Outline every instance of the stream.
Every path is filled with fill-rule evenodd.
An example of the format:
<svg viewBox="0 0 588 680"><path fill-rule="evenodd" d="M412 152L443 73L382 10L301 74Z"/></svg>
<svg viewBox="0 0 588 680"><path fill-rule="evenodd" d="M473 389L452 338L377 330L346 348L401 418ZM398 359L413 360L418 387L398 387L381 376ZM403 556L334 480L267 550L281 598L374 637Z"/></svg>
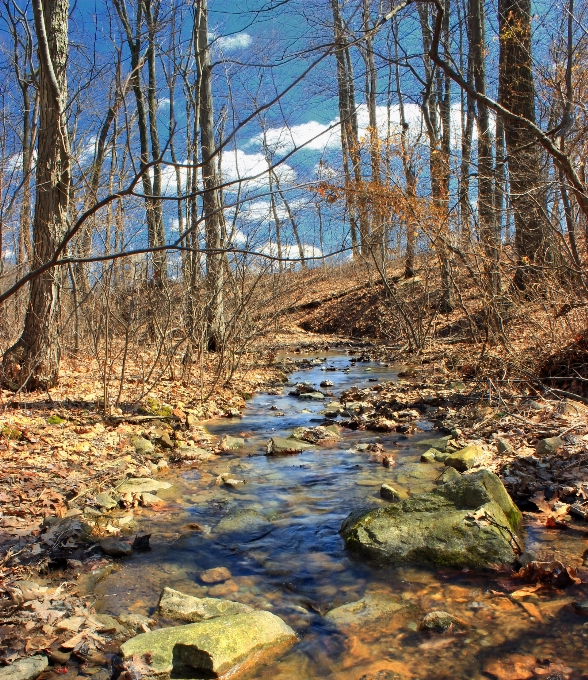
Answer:
<svg viewBox="0 0 588 680"><path fill-rule="evenodd" d="M444 465L421 463L417 440L436 436L429 421L421 421L416 435L341 430L342 440L294 456L266 457L265 444L270 436L288 436L295 427L320 425L325 403L288 396L288 385L281 395L259 393L250 400L242 417L209 421L206 429L214 435L245 436L246 448L168 475L174 487L159 494L168 504L158 512L136 509L135 518L152 536L150 553L137 553L95 586L96 610L115 615L127 612L152 615L165 585L190 595L227 598L278 614L297 632L300 641L279 659L242 677L272 680L316 680L326 678L352 680L518 678L588 678L588 618L576 612L571 603L587 595L577 587L562 591L544 588L520 598L507 597L508 593L528 585L503 574L407 567L372 566L345 551L338 530L352 509L387 504L379 495L381 483L389 483L406 495L431 490ZM373 387L376 382L397 379L398 368L371 363L351 363L348 354L308 353L308 358L327 357L323 365L291 374L290 383L332 381L333 400L351 386ZM328 625L322 616L331 609L366 596L396 596L407 605L394 615L342 631ZM577 562L587 542L562 531L538 531L525 535L527 548L555 552ZM436 634L417 630L424 613L445 610L467 623L463 632ZM352 451L357 444L378 442L396 458L396 466L387 468L371 453ZM227 567L232 578L214 585L203 584L198 575L212 567ZM247 483L235 489L214 485L218 475L227 474ZM215 529L222 519L227 532Z"/></svg>

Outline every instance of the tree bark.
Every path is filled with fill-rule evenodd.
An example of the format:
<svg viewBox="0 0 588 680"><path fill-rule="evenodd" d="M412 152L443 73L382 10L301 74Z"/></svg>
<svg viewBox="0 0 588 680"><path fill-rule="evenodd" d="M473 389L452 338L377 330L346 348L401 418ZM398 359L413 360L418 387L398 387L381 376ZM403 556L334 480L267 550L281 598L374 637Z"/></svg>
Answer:
<svg viewBox="0 0 588 680"><path fill-rule="evenodd" d="M544 220L546 198L542 184L542 155L535 137L526 127L519 126L505 118L504 126L511 198L515 227L515 248L518 264L514 282L519 289L525 289L530 281L537 278L537 266L545 262L547 246L546 231ZM500 47L499 72L499 103L506 109L535 123L534 81L531 46L531 0L499 0L499 25Z"/></svg>
<svg viewBox="0 0 588 680"><path fill-rule="evenodd" d="M203 194L203 203L205 227L206 255L206 283L207 295L206 344L209 351L216 352L221 349L225 329L223 292L224 284L223 254L219 250L223 247L222 230L222 207L219 194L216 161L216 146L214 134L214 117L212 87L212 69L208 39L208 9L207 0L199 0L196 12L196 47L199 83L200 105L200 121Z"/></svg>
<svg viewBox="0 0 588 680"><path fill-rule="evenodd" d="M33 253L31 270L50 259L67 228L71 180L69 141L64 111L67 103L67 73L69 0L33 0L40 67L40 121L38 137L38 153L36 175L36 196L33 229ZM30 296L21 337L3 356L3 379L8 388L32 390L47 389L55 385L58 379L60 356L58 340L59 292L61 277L61 268L51 268L31 281Z"/></svg>

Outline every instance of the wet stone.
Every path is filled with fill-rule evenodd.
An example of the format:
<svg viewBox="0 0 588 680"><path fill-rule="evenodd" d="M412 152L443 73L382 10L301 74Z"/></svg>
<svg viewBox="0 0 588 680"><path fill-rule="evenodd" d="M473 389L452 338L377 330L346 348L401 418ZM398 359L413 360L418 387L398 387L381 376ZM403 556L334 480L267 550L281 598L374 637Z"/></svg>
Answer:
<svg viewBox="0 0 588 680"><path fill-rule="evenodd" d="M387 484L383 484L380 489L380 496L384 499L393 502L398 502L400 499L398 492L391 486Z"/></svg>
<svg viewBox="0 0 588 680"><path fill-rule="evenodd" d="M325 395L319 392L308 392L306 393L298 395L300 399L305 400L313 400L318 401L323 400L325 399Z"/></svg>
<svg viewBox="0 0 588 680"><path fill-rule="evenodd" d="M396 597L378 593L368 593L360 600L343 605L328 612L324 617L325 620L339 628L352 627L361 627L365 625L370 624L382 619L387 619L396 613L406 608L406 605Z"/></svg>
<svg viewBox="0 0 588 680"><path fill-rule="evenodd" d="M420 630L429 630L439 632L444 632L449 629L460 628L465 628L467 624L449 613L444 611L433 611L425 615L421 621L419 627Z"/></svg>
<svg viewBox="0 0 588 680"><path fill-rule="evenodd" d="M266 449L267 455L281 455L296 454L306 450L312 449L316 448L312 444L294 439L278 437L273 437L267 442Z"/></svg>
<svg viewBox="0 0 588 680"><path fill-rule="evenodd" d="M229 616L253 611L250 606L228 600L208 597L202 598L194 597L166 587L161 595L158 607L162 616L179 621L194 622L211 619L221 616Z"/></svg>
<svg viewBox="0 0 588 680"><path fill-rule="evenodd" d="M435 462L435 450L433 449L429 449L429 450L423 453L420 458L421 462L430 463Z"/></svg>
<svg viewBox="0 0 588 680"><path fill-rule="evenodd" d="M135 656L144 660L149 667L144 673L144 677L154 677L166 680L173 672L176 677L216 677L234 675L248 660L262 661L261 654L283 649L296 641L296 636L290 627L270 612L252 611L246 613L220 617L186 625L160 629L139 635L121 645L122 658L128 659Z"/></svg>
<svg viewBox="0 0 588 680"><path fill-rule="evenodd" d="M200 578L204 583L211 584L219 583L227 580L231 578L231 572L225 567L215 567L205 571L200 574Z"/></svg>
<svg viewBox="0 0 588 680"><path fill-rule="evenodd" d="M221 450L226 452L235 450L239 450L245 446L245 442L244 438L240 437L234 437L229 435L225 435L221 441Z"/></svg>
<svg viewBox="0 0 588 680"><path fill-rule="evenodd" d="M451 436L448 436L440 438L432 439L427 439L421 440L415 443L416 447L428 449L432 448L442 452L446 452L448 442L451 438Z"/></svg>
<svg viewBox="0 0 588 680"><path fill-rule="evenodd" d="M467 446L460 450L453 453L446 458L444 462L446 466L449 466L454 468L460 472L464 472L472 468L479 463L483 455L482 449L478 446L473 444Z"/></svg>
<svg viewBox="0 0 588 680"><path fill-rule="evenodd" d="M114 538L105 538L100 541L100 546L104 553L113 557L126 557L133 554L134 550L130 543Z"/></svg>

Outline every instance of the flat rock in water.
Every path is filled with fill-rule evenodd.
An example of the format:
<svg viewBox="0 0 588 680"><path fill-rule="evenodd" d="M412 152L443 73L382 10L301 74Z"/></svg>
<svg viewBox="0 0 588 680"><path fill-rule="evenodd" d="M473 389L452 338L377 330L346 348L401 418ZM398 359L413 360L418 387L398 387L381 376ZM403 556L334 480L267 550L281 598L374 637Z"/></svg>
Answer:
<svg viewBox="0 0 588 680"><path fill-rule="evenodd" d="M48 667L48 660L46 656L42 655L36 655L31 657L20 659L11 665L6 667L0 668L0 680L34 680Z"/></svg>
<svg viewBox="0 0 588 680"><path fill-rule="evenodd" d="M253 540L262 536L269 532L273 526L262 514L252 509L241 509L230 511L216 526L214 530L216 534L228 535L241 541L248 541Z"/></svg>
<svg viewBox="0 0 588 680"><path fill-rule="evenodd" d="M360 627L377 621L383 618L387 619L397 612L406 608L406 604L404 604L397 598L382 594L375 593L371 594L367 594L360 600L343 605L330 611L323 618L338 627Z"/></svg>
<svg viewBox="0 0 588 680"><path fill-rule="evenodd" d="M309 449L315 449L314 445L306 442L288 438L276 437L272 437L267 443L266 448L267 455L281 455L296 454Z"/></svg>
<svg viewBox="0 0 588 680"><path fill-rule="evenodd" d="M490 568L514 563L516 555L509 532L517 529L522 519L521 513L512 501L498 477L488 470L483 469L442 484L430 493L416 494L404 501L370 511L352 513L344 522L340 530L347 548L387 564L424 564L452 567ZM485 515L491 519L492 523L480 519Z"/></svg>
<svg viewBox="0 0 588 680"><path fill-rule="evenodd" d="M471 444L458 451L448 456L444 461L446 466L454 468L460 472L464 472L479 464L483 456L483 451L478 445Z"/></svg>
<svg viewBox="0 0 588 680"><path fill-rule="evenodd" d="M432 611L424 616L419 625L419 630L430 630L440 632L444 632L449 629L458 628L464 628L468 625L463 621L445 611Z"/></svg>
<svg viewBox="0 0 588 680"><path fill-rule="evenodd" d="M340 439L340 435L335 426L331 425L329 426L318 426L309 428L305 427L299 427L295 429L288 439L294 439L300 441L305 441L312 444L316 444Z"/></svg>
<svg viewBox="0 0 588 680"><path fill-rule="evenodd" d="M325 395L319 392L308 392L299 395L299 399L306 400L323 400L325 399Z"/></svg>
<svg viewBox="0 0 588 680"><path fill-rule="evenodd" d="M252 608L244 604L223 599L194 597L166 587L161 595L158 607L162 616L172 619L192 623L224 616L229 616L251 612Z"/></svg>
<svg viewBox="0 0 588 680"><path fill-rule="evenodd" d="M229 451L238 450L245 446L245 442L244 438L240 437L234 437L229 435L225 435L221 441L221 450L225 451Z"/></svg>
<svg viewBox="0 0 588 680"><path fill-rule="evenodd" d="M391 486L387 484L382 484L380 491L380 495L383 499L394 502L398 502L400 499L398 492Z"/></svg>
<svg viewBox="0 0 588 680"><path fill-rule="evenodd" d="M264 611L252 611L247 613L219 617L197 623L161 629L138 635L121 645L122 658L128 659L135 655L149 663L150 670L144 676L164 679L169 678L172 672L178 677L217 677L236 673L265 659L267 655L281 651L296 641L295 632L275 615Z"/></svg>
<svg viewBox="0 0 588 680"><path fill-rule="evenodd" d="M125 557L133 554L134 550L131 544L113 537L100 540L100 546L104 553L113 557Z"/></svg>
<svg viewBox="0 0 588 680"><path fill-rule="evenodd" d="M421 462L429 463L434 462L436 462L436 458L435 456L436 450L434 449L430 449L421 454L420 458Z"/></svg>
<svg viewBox="0 0 588 680"><path fill-rule="evenodd" d="M200 575L200 579L205 583L211 584L218 583L225 581L231 578L231 574L230 570L225 567L216 567L203 571Z"/></svg>
<svg viewBox="0 0 588 680"><path fill-rule="evenodd" d="M446 436L446 437L430 439L424 439L417 442L416 441L414 445L420 448L430 449L431 448L443 452L446 450L448 441L451 439L451 436Z"/></svg>
<svg viewBox="0 0 588 680"><path fill-rule="evenodd" d="M213 458L214 454L202 448L189 446L182 446L174 452L174 456L181 460L194 461L204 461Z"/></svg>
<svg viewBox="0 0 588 680"><path fill-rule="evenodd" d="M120 494L133 493L139 494L152 492L171 488L172 484L168 482L158 480L150 478L129 478L118 487L118 491Z"/></svg>

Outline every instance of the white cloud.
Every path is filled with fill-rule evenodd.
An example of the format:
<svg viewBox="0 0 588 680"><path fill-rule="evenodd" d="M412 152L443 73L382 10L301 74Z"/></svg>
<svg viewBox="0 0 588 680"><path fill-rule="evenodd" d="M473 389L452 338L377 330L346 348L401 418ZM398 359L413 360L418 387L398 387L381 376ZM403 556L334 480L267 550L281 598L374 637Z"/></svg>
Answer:
<svg viewBox="0 0 588 680"><path fill-rule="evenodd" d="M222 165L223 181L228 182L237 182L249 177L254 178L243 182L244 188L252 188L259 189L269 186L269 166L263 153L253 153L249 154L240 149L228 150L223 154ZM275 172L282 184L288 184L294 182L296 178L296 174L292 167L286 164L281 164L275 168ZM232 190L237 191L236 184Z"/></svg>
<svg viewBox="0 0 588 680"><path fill-rule="evenodd" d="M266 131L266 143L274 152L286 152L304 145L308 149L321 151L329 147L337 147L340 142L340 134L338 126L329 131L330 124L326 125L315 121L311 121L297 125L272 128ZM262 145L263 141L263 134L261 133L251 139L250 143Z"/></svg>
<svg viewBox="0 0 588 680"><path fill-rule="evenodd" d="M170 99L165 97L163 97L159 99L158 98L157 105L158 110L160 110L169 107L170 103Z"/></svg>
<svg viewBox="0 0 588 680"><path fill-rule="evenodd" d="M281 246L281 257L288 259L300 259L300 252L297 245L287 244ZM314 257L319 257L323 254L320 248L310 244L302 244L302 250L305 258ZM275 257L278 257L277 246L275 243L265 243L258 252Z"/></svg>
<svg viewBox="0 0 588 680"><path fill-rule="evenodd" d="M78 163L81 165L84 165L93 161L96 154L97 136L91 136L83 143L77 148Z"/></svg>
<svg viewBox="0 0 588 680"><path fill-rule="evenodd" d="M220 37L216 40L216 44L222 51L226 52L246 48L250 46L252 42L252 36L244 32L228 36Z"/></svg>

